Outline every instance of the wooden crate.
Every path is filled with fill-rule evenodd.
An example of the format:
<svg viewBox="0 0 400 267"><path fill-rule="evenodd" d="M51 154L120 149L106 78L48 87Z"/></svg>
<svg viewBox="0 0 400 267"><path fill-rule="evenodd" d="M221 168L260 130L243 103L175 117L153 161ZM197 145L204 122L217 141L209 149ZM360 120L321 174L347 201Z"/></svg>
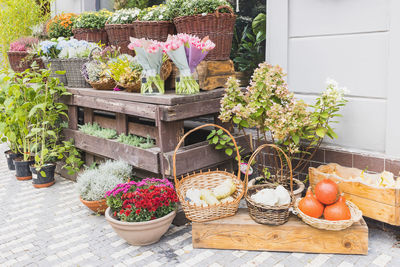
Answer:
<svg viewBox="0 0 400 267"><path fill-rule="evenodd" d="M226 61L203 61L198 65L197 70L199 78L199 85L202 90L212 90L217 88L224 87L229 77L235 76L235 72L233 63L230 59Z"/></svg>
<svg viewBox="0 0 400 267"><path fill-rule="evenodd" d="M368 227L363 219L349 228L341 231L334 231L320 230L312 227L304 223L298 218L292 215L287 223L279 226L271 226L258 224L251 219L247 209L239 209L238 213L234 216L213 221L200 223L193 223L192 228L192 240L194 248L234 249L245 250L275 251L294 252L319 253L354 254L368 254Z"/></svg>
<svg viewBox="0 0 400 267"><path fill-rule="evenodd" d="M363 172L359 169L343 167L337 164L320 165L318 168L309 167L309 173L310 185L314 188L316 184L324 178L328 178L336 182L339 182L338 187L339 185L340 192L343 192L346 199L351 201L358 206L363 213L364 216L393 225L400 226L400 190L392 188L377 188L356 181L352 181L340 178L341 173L353 173L354 178ZM334 168L336 174L327 174L333 171Z"/></svg>

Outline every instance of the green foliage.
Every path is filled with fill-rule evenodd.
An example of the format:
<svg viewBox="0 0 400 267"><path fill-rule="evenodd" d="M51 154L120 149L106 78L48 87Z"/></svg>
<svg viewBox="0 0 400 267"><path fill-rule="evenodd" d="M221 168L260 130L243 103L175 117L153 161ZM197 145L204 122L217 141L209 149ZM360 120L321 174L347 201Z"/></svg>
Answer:
<svg viewBox="0 0 400 267"><path fill-rule="evenodd" d="M44 7L51 1L43 0L1 0L0 17L0 46L2 57L1 65L5 67L8 66L7 51L11 42L23 36L30 36L32 33L32 27L45 21L48 19L48 15L43 13Z"/></svg>
<svg viewBox="0 0 400 267"><path fill-rule="evenodd" d="M149 136L146 138L145 138L138 136L129 134L129 135L122 134L118 136L117 141L118 142L132 146L139 147L145 149L146 149L150 148L154 146L154 142Z"/></svg>
<svg viewBox="0 0 400 267"><path fill-rule="evenodd" d="M143 21L168 21L172 20L172 19L169 14L170 14L166 5L162 4L159 5L150 7L141 10L138 17L138 20Z"/></svg>
<svg viewBox="0 0 400 267"><path fill-rule="evenodd" d="M209 140L209 144L215 145L215 149L224 151L226 155L231 156L235 153L236 153L236 149L232 140L222 129L218 129L220 130L212 130L208 136L207 135L207 140ZM239 153L243 152L243 149L239 146L238 145ZM236 155L235 159L238 160Z"/></svg>
<svg viewBox="0 0 400 267"><path fill-rule="evenodd" d="M105 26L106 21L109 19L112 14L113 13L109 11L104 9L97 12L86 12L82 13L75 19L74 28L89 29L103 29Z"/></svg>
<svg viewBox="0 0 400 267"><path fill-rule="evenodd" d="M231 6L230 2L223 0L198 0L194 1L190 0L186 0L182 2L178 1L172 1L173 2L177 2L169 4L171 9L169 12L172 14L176 14L179 16L188 16L193 15L204 14L215 13L216 9L220 6ZM221 8L219 12L222 13L226 13L230 11L225 8ZM171 1L167 1L167 4Z"/></svg>
<svg viewBox="0 0 400 267"><path fill-rule="evenodd" d="M116 10L132 8L137 8L142 9L147 7L149 3L149 0L114 0L114 9Z"/></svg>
<svg viewBox="0 0 400 267"><path fill-rule="evenodd" d="M137 63L127 55L120 55L117 59L109 61L108 66L108 72L111 77L116 81L121 84L133 84L140 80L141 76L142 69L141 65Z"/></svg>
<svg viewBox="0 0 400 267"><path fill-rule="evenodd" d="M117 137L117 133L116 130L112 129L104 128L99 125L100 124L94 123L87 123L83 125L79 125L79 130L84 133L90 135L101 138L108 139L114 139Z"/></svg>
<svg viewBox="0 0 400 267"><path fill-rule="evenodd" d="M63 13L61 14L56 16L49 21L46 26L47 32L50 38L56 38L63 37L67 38L73 36L72 30L74 23L75 19L77 15L73 13Z"/></svg>

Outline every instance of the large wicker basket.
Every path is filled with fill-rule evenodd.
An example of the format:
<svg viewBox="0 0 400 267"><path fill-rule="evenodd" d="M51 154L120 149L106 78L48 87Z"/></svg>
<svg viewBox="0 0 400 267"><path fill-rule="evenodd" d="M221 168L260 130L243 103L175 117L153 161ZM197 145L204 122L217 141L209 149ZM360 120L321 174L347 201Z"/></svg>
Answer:
<svg viewBox="0 0 400 267"><path fill-rule="evenodd" d="M134 27L135 38L145 38L165 42L163 41L167 41L168 35L172 35L176 33L175 27L173 23L169 21L135 21L134 23L133 21Z"/></svg>
<svg viewBox="0 0 400 267"><path fill-rule="evenodd" d="M277 184L265 184L248 187L246 193L245 197L247 205L249 209L250 217L255 221L261 224L276 225L281 225L287 222L290 214L290 208L293 204L295 200L293 193L293 176L291 162L288 157L281 148L273 144L265 144L258 147L254 152L250 158L248 162L254 162L255 158L264 148L269 147L274 148L278 153L280 159L281 165L281 175L283 175L283 166L282 161L281 154L285 157L290 173L290 191L291 201L288 205L272 206L259 203L252 200L251 196L261 190L267 188L276 188ZM248 181L248 173L250 168L247 168L246 172L246 176L245 180Z"/></svg>
<svg viewBox="0 0 400 267"><path fill-rule="evenodd" d="M178 17L173 20L178 33L183 33L192 34L202 38L209 36L210 40L214 42L216 46L206 57L205 60L229 60L231 51L233 36L233 32L236 18L231 7L227 6L219 6L214 14L188 16ZM228 9L231 13L220 13L219 10L223 8Z"/></svg>
<svg viewBox="0 0 400 267"><path fill-rule="evenodd" d="M61 60L63 68L65 69L66 73L67 83L69 87L80 88L91 87L86 81L81 72L83 66L87 61L88 63L88 58L74 58L70 59L65 59Z"/></svg>
<svg viewBox="0 0 400 267"><path fill-rule="evenodd" d="M182 176L179 180L176 175L176 154L178 150L183 143L186 137L197 130L207 127L217 127L227 133L232 140L236 149L238 161L240 166L240 156L236 142L233 136L225 129L220 126L213 124L206 124L195 128L186 133L181 139L175 149L173 156L173 172L176 190L180 202L186 216L190 220L196 222L203 222L222 218L232 216L237 212L241 198L243 197L245 190L246 183L240 180L240 168L237 175L224 171L212 171L202 172L202 171L184 176ZM235 201L215 205L203 206L194 205L189 203L186 198L186 193L189 188L204 189L211 189L221 184L225 179L232 179L236 185L236 190L232 196Z"/></svg>
<svg viewBox="0 0 400 267"><path fill-rule="evenodd" d="M346 204L350 210L351 215L351 219L347 220L332 221L323 219L314 218L307 215L302 212L298 207L298 205L302 198L296 200L295 205L295 211L300 218L306 223L316 228L326 230L331 230L336 231L343 230L353 225L353 223L360 221L362 217L362 213L356 205L350 201L346 201Z"/></svg>
<svg viewBox="0 0 400 267"><path fill-rule="evenodd" d="M107 33L105 29L83 29L79 28L81 29L73 29L74 38L78 40L84 40L90 42L99 43L100 41L102 45L103 44L107 46L109 44L108 37Z"/></svg>
<svg viewBox="0 0 400 267"><path fill-rule="evenodd" d="M65 71L65 70L60 59L47 59L49 60L44 60L45 67L51 70L50 78L51 77L60 79L58 80L65 85L67 85L67 83L66 74L58 74L54 72L59 71Z"/></svg>
<svg viewBox="0 0 400 267"><path fill-rule="evenodd" d="M33 60L24 60L29 54L28 52L24 51L8 51L7 53L10 65L11 68L16 72L22 72L30 68L33 61L37 62L39 68L44 68L44 66L43 61L39 58L37 58Z"/></svg>
<svg viewBox="0 0 400 267"><path fill-rule="evenodd" d="M106 24L105 27L110 45L117 46L115 47L120 47L120 52L123 53L129 54L133 56L135 55L134 51L129 49L128 50L128 45L130 42L129 38L131 37L135 37L134 26L133 24Z"/></svg>

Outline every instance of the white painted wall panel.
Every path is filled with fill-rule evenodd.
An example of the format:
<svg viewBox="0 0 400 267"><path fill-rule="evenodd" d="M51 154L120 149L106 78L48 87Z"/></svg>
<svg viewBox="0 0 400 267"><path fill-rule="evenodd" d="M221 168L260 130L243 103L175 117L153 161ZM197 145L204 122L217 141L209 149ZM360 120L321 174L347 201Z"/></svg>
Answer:
<svg viewBox="0 0 400 267"><path fill-rule="evenodd" d="M297 92L318 92L325 82L327 77L331 77L349 89L351 95L356 96L380 98L386 98L387 78L388 40L388 33L385 32L381 33L329 36L321 37L299 38L289 38L288 79L288 83L291 89Z"/></svg>
<svg viewBox="0 0 400 267"><path fill-rule="evenodd" d="M341 147L350 148L355 148L375 152L385 152L386 102L387 100L373 99L348 98L349 101L343 109L341 113L343 117L338 118L339 123L332 125L338 135L338 139L333 140L328 137L324 139L324 143L337 145ZM297 98L302 99L308 103L314 103L316 97L307 95L296 95Z"/></svg>
<svg viewBox="0 0 400 267"><path fill-rule="evenodd" d="M298 36L323 35L380 31L388 30L389 26L389 18L390 0L289 0L289 37Z"/></svg>
<svg viewBox="0 0 400 267"><path fill-rule="evenodd" d="M54 9L55 14L68 13L72 12L73 13L81 13L82 11L82 0L56 0L54 4L53 3Z"/></svg>

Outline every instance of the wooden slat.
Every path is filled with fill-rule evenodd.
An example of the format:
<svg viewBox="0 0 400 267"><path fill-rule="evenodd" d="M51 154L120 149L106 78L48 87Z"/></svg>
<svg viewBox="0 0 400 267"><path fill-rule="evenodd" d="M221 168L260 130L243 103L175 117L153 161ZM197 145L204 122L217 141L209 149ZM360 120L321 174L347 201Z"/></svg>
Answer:
<svg viewBox="0 0 400 267"><path fill-rule="evenodd" d="M172 121L185 119L214 114L219 113L220 109L220 99L211 99L213 100L201 101L194 103L185 104L166 107L161 107L163 112L160 120L167 121Z"/></svg>
<svg viewBox="0 0 400 267"><path fill-rule="evenodd" d="M93 109L85 107L84 110L84 121L85 125L87 123L93 123L94 116Z"/></svg>
<svg viewBox="0 0 400 267"><path fill-rule="evenodd" d="M68 116L69 118L68 125L70 129L77 130L78 128L78 110L77 106L71 105L69 106L68 107Z"/></svg>
<svg viewBox="0 0 400 267"><path fill-rule="evenodd" d="M234 216L208 222L192 224L192 242L194 248L232 249L251 250L278 251L296 252L319 253L356 254L368 254L368 227L363 219L347 229L340 231L334 231L320 230L309 226L296 217L292 215L287 223L279 226L262 225L255 222L250 218L247 209L239 209L238 213Z"/></svg>
<svg viewBox="0 0 400 267"><path fill-rule="evenodd" d="M155 173L159 173L159 164L158 159L159 149L156 147L148 149L143 149L119 143L115 141L100 138L88 135L75 130L65 129L64 133L67 139L72 138L75 140L75 146L80 149L91 153L109 158L115 159L119 159L123 160L136 167L142 169Z"/></svg>
<svg viewBox="0 0 400 267"><path fill-rule="evenodd" d="M207 141L193 145L185 146L178 150L176 158L177 166L177 175L185 174L197 170L202 169L205 167L219 164L224 162L233 157L234 153L231 158L225 154L223 150L216 150L213 145L209 145ZM166 176L172 176L172 162L173 152L168 152L160 155L164 161L165 166L169 166L163 170ZM243 154L249 153L250 151L249 141L248 137L242 135L235 138L239 146L243 148Z"/></svg>
<svg viewBox="0 0 400 267"><path fill-rule="evenodd" d="M116 113L116 129L118 134L127 134L128 132L128 118L126 114L118 113Z"/></svg>
<svg viewBox="0 0 400 267"><path fill-rule="evenodd" d="M67 104L95 109L104 110L112 112L120 113L142 117L146 118L155 119L155 111L156 105L149 104L143 103L134 103L127 101L111 99L95 97L90 96L74 95L67 102Z"/></svg>
<svg viewBox="0 0 400 267"><path fill-rule="evenodd" d="M192 95L176 95L174 91L166 91L164 95L151 96L138 93L118 92L117 91L95 90L88 88L69 88L68 91L73 94L83 96L88 96L111 99L116 99L125 101L147 103L159 105L166 105L168 106L180 104L189 103L217 98L219 98L224 94L224 89L219 89L211 91L206 92L202 92L198 94Z"/></svg>

